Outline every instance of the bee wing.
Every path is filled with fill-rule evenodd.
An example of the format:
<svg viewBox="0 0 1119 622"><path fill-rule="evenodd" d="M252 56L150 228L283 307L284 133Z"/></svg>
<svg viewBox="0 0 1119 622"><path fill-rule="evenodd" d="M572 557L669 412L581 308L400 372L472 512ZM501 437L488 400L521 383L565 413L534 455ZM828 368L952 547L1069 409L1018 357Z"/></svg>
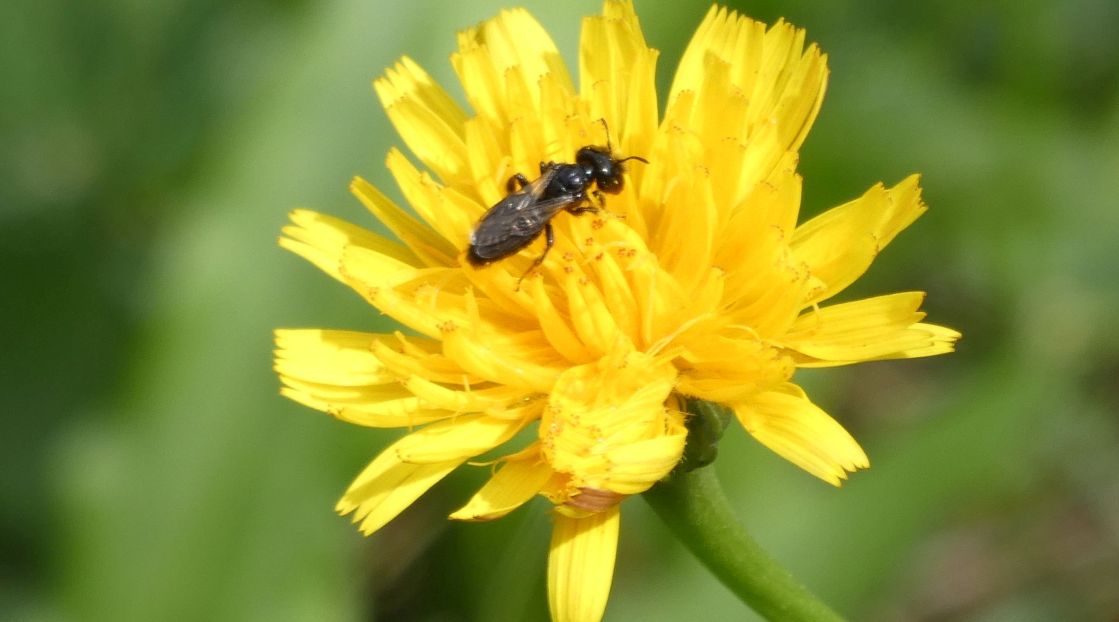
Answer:
<svg viewBox="0 0 1119 622"><path fill-rule="evenodd" d="M509 194L487 210L479 220L479 227L492 217L516 212L537 201L555 174L555 168L550 168L520 190Z"/></svg>
<svg viewBox="0 0 1119 622"><path fill-rule="evenodd" d="M570 196L562 196L540 201L536 201L524 206L516 215L514 223L514 229L524 229L532 232L533 237L541 231L544 226L559 212L580 200ZM520 234L517 230L513 233Z"/></svg>
<svg viewBox="0 0 1119 622"><path fill-rule="evenodd" d="M538 237L549 220L559 211L571 203L571 199L564 197L541 201L540 197L555 174L555 168L548 168L541 175L519 191L510 194L490 208L480 219L471 236L471 255L476 261L486 262L506 257L525 247Z"/></svg>
<svg viewBox="0 0 1119 622"><path fill-rule="evenodd" d="M545 189L556 173L557 168L549 166L546 170L542 171L541 175L532 181L520 191L531 195L537 199L542 195Z"/></svg>

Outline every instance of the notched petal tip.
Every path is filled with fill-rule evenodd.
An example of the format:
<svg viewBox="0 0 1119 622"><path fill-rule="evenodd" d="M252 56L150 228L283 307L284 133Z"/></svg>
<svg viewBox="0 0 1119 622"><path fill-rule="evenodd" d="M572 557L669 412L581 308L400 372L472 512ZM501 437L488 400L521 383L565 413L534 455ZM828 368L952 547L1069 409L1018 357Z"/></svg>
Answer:
<svg viewBox="0 0 1119 622"><path fill-rule="evenodd" d="M869 467L869 459L856 441L843 427L807 398L799 387L789 384L776 390L759 393L746 402L733 405L737 417L747 431L766 447L815 476L838 487L850 472Z"/></svg>
<svg viewBox="0 0 1119 622"><path fill-rule="evenodd" d="M823 301L840 292L864 274L880 251L928 209L920 197L919 176L911 175L890 189L880 183L876 184L859 198L829 210L798 226L794 232L790 245L797 256L807 264L812 275L826 285L823 290L814 292L803 304L807 306Z"/></svg>
<svg viewBox="0 0 1119 622"><path fill-rule="evenodd" d="M950 352L960 333L952 329L921 322L926 314L919 309L925 297L925 292L903 292L839 304L814 308L801 315L782 339L783 346L797 353L798 367L822 367L852 364L858 362L930 356Z"/></svg>

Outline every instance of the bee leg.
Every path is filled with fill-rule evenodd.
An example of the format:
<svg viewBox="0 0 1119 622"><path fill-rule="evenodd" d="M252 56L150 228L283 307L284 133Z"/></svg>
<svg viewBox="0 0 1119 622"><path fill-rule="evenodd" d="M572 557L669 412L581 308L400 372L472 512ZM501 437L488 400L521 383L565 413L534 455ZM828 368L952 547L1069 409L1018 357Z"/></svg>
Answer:
<svg viewBox="0 0 1119 622"><path fill-rule="evenodd" d="M576 202L566 207L564 210L573 215L577 215L587 213L597 213L602 210L602 207L593 204L593 202L584 195Z"/></svg>
<svg viewBox="0 0 1119 622"><path fill-rule="evenodd" d="M529 180L521 173L516 173L508 179L506 186L507 192L511 194L520 190L527 186L529 184Z"/></svg>
<svg viewBox="0 0 1119 622"><path fill-rule="evenodd" d="M605 208L605 197L603 193L595 189L592 193L595 202L597 202L599 207Z"/></svg>
<svg viewBox="0 0 1119 622"><path fill-rule="evenodd" d="M542 264L555 242L553 229L550 223L546 223L544 227L546 246L543 253L538 257L518 280L515 291L520 291L521 282Z"/></svg>
<svg viewBox="0 0 1119 622"><path fill-rule="evenodd" d="M567 208L568 212L574 215L589 213L597 214L601 212L605 212L620 219L624 219L624 216L611 212L604 207L601 194L596 192L594 195L600 205L594 205L588 199L586 204L579 205Z"/></svg>
<svg viewBox="0 0 1119 622"><path fill-rule="evenodd" d="M597 206L593 205L589 205L578 207L573 210L568 210L572 213L579 213L590 212L597 213L600 211L604 211L613 216L621 220L625 219L625 215L612 212L606 208L604 194L596 190L592 192L593 203L597 203ZM590 199L587 199L588 203L591 203Z"/></svg>

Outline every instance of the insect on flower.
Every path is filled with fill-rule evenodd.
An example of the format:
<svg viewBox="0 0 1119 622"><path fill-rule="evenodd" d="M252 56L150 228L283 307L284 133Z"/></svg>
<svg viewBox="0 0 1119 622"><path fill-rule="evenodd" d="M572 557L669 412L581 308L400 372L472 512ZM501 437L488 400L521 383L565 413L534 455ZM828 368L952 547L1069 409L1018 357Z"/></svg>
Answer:
<svg viewBox="0 0 1119 622"><path fill-rule="evenodd" d="M633 160L649 163L643 157L635 156L618 159L614 155L607 132L607 147L587 145L577 151L574 163L540 162L540 177L530 182L523 174L516 173L507 182L508 195L490 208L481 218L473 231L466 257L473 266L483 266L512 255L527 246L544 233L546 244L544 251L522 275L521 280L541 264L554 244L554 233L550 222L561 210L576 215L588 212L597 213L605 203L603 193L619 194L624 186L624 161Z"/></svg>
<svg viewBox="0 0 1119 622"><path fill-rule="evenodd" d="M658 53L645 40L631 0L605 0L602 14L584 19L578 79L572 79L544 28L523 9L508 10L460 35L452 62L472 110L464 109L416 63L405 56L373 83L380 100L418 164L395 147L385 161L413 210L397 204L370 183L356 177L351 189L396 239L308 210L295 210L279 242L355 292L404 329L379 332L309 329L277 330L275 366L287 397L354 425L407 430L356 477L335 507L368 534L378 531L444 478L481 460L497 461L487 482L449 518L466 521L495 521L542 495L552 507L553 524L547 574L550 611L555 622L600 622L611 589L624 500L647 491L685 460L692 400L725 406L754 439L812 475L836 487L870 461L854 437L801 389L797 370L951 353L960 332L924 321L923 292L910 291L836 303L832 300L865 273L883 248L926 211L916 174L889 186L877 183L860 196L806 220L800 214L804 178L797 170L799 151L821 107L828 74L826 55L799 29L783 21L768 26L722 7L712 7L685 50L668 93L656 93ZM527 295L509 296L508 264L475 269L534 249L515 259L539 271L552 245L574 256ZM489 171L526 172L544 145L556 145L534 175L513 175L504 194L492 191ZM623 131L588 140L585 130L605 118L620 124ZM623 153L643 155L654 163L627 180ZM626 216L607 219L556 216L614 210ZM535 257L543 233L547 248Z"/></svg>

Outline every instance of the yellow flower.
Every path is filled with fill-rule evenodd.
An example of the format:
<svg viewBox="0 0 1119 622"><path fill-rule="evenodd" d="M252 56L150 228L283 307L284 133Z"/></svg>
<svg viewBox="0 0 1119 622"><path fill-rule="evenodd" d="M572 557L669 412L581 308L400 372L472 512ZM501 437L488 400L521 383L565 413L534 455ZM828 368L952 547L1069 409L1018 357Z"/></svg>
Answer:
<svg viewBox="0 0 1119 622"><path fill-rule="evenodd" d="M827 75L826 58L814 45L804 47L804 32L782 22L770 26L712 7L683 56L660 120L654 86L656 51L647 47L629 0L606 0L604 13L583 22L578 89L545 31L525 10L512 10L461 34L452 61L473 113L466 112L407 57L374 82L376 93L420 167L398 150L390 150L386 163L418 220L364 180L354 179L351 190L399 241L311 211L295 210L279 244L309 260L409 330L388 334L316 330L277 330L276 366L286 396L354 424L409 429L359 475L336 506L371 534L452 470L486 453L500 462L488 482L451 519L495 520L540 493L556 507L548 577L551 610L555 620L600 620L613 573L621 501L663 479L681 459L685 437L683 396L726 404L754 438L812 474L837 486L849 471L869 466L866 455L852 437L791 382L796 369L951 352L957 331L922 322L922 293L909 292L832 305L822 304L862 275L880 250L925 210L915 175L890 188L877 184L860 197L797 226L802 180L796 172L797 152L820 107ZM571 162L577 148L611 144L619 155L643 156L649 163L628 162L623 192L609 196L599 214L555 216L555 246L539 268L517 283L544 248L541 240L512 257L476 269L464 253L480 215L506 195L505 181L517 172L532 177L541 161ZM529 428L534 440L489 454Z"/></svg>

